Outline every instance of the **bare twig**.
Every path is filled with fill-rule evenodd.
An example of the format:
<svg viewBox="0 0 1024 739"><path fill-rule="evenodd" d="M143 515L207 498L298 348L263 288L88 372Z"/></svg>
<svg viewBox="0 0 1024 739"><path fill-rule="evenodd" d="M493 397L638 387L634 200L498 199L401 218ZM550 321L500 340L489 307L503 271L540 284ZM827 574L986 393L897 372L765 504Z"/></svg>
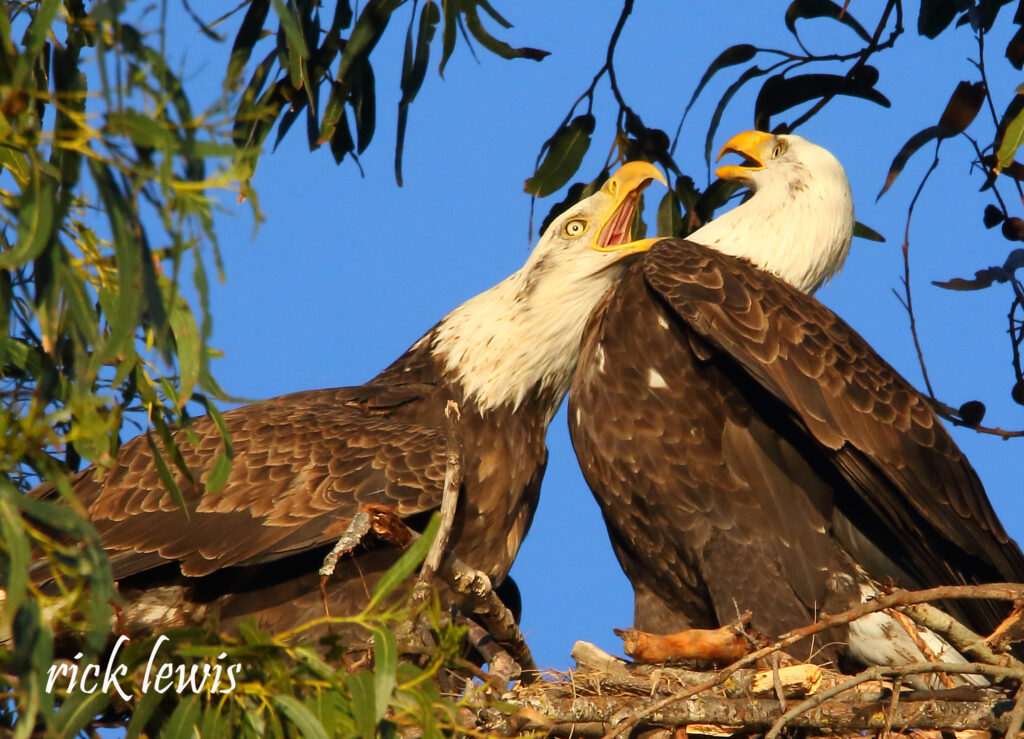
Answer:
<svg viewBox="0 0 1024 739"><path fill-rule="evenodd" d="M993 642L977 634L946 613L926 603L921 603L903 607L898 609L919 625L929 629L945 639L959 652L970 660L992 665L1013 667L1024 670L1024 664L1008 653L997 652L998 646L993 647Z"/></svg>
<svg viewBox="0 0 1024 739"><path fill-rule="evenodd" d="M1000 651L1007 648L1010 644L1021 640L1024 635L1024 601L1016 601L1010 615L987 637L983 641L986 647Z"/></svg>
<svg viewBox="0 0 1024 739"><path fill-rule="evenodd" d="M454 519L463 478L462 455L462 446L458 426L460 411L458 404L450 399L445 407L447 446L446 444L446 467L442 499L440 511L441 517L438 532L429 550L419 573L416 587L419 592L432 581L440 565L441 559L447 546Z"/></svg>
<svg viewBox="0 0 1024 739"><path fill-rule="evenodd" d="M908 314L912 337L925 384L930 398L936 399L929 377L916 325L916 319L913 307L910 273L909 251L910 243L909 234L913 212L917 202L930 176L937 167L939 160L938 154L939 148L939 142L937 142L932 163L917 188L908 208L902 250L904 273L902 278L905 294L902 302Z"/></svg>
<svg viewBox="0 0 1024 739"><path fill-rule="evenodd" d="M493 679L492 684L503 692L511 681L518 679L521 675L521 668L507 651L501 647L491 634L477 623L471 621L467 624L469 641L477 652L482 656L489 666L489 675Z"/></svg>

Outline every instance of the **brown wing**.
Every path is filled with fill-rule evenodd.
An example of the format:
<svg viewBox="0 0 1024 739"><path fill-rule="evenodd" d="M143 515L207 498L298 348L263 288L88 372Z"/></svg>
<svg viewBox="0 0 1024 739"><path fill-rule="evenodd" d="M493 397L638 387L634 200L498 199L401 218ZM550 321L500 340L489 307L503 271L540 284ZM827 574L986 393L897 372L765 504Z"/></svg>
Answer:
<svg viewBox="0 0 1024 739"><path fill-rule="evenodd" d="M659 243L644 261L645 278L679 318L695 329L711 346L722 351L796 416L820 446L832 452L834 463L859 500L835 502L861 531L868 520L888 530L872 532L900 545L905 561L899 564L923 584L1024 579L1024 557L999 522L977 476L925 400L854 331L820 303L750 265L689 242L672 240Z"/></svg>
<svg viewBox="0 0 1024 739"><path fill-rule="evenodd" d="M373 503L395 506L403 516L435 508L440 502L445 466L445 444L433 409L443 406L431 385L371 385L288 394L224 413L235 454L227 484L217 493L205 493L203 486L224 443L211 420L200 417L185 431L174 432L192 481L174 470L190 514L187 518L160 481L146 437L139 437L124 445L112 470L85 469L73 483L111 558L116 579L171 561L180 561L183 573L197 577L224 567L269 561L335 540L362 504Z"/></svg>
<svg viewBox="0 0 1024 739"><path fill-rule="evenodd" d="M755 629L772 634L807 623L826 598L825 574L850 567L827 532L832 493L797 449L773 429L711 355L713 350L671 311L646 284L642 270L633 268L595 311L584 335L580 361L570 394L569 428L584 474L602 508L617 555L636 592L636 626L659 633L690 627L709 627L735 619L738 610L753 610Z"/></svg>

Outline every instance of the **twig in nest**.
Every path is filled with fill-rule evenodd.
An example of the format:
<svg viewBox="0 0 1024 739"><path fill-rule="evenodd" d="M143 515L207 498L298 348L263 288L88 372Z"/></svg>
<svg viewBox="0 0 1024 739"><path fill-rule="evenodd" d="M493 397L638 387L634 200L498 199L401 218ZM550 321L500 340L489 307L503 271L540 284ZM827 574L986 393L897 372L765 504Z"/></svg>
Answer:
<svg viewBox="0 0 1024 739"><path fill-rule="evenodd" d="M790 720L822 705L829 699L865 682L880 680L886 677L901 678L909 675L934 673L940 671L961 674L977 674L984 675L997 679L1024 679L1024 674L1019 670L979 664L938 664L930 663L917 663L895 667L874 666L865 670L846 681L824 690L796 705L777 719L764 739L777 739L781 731ZM891 704L891 708L886 720L891 728L896 706Z"/></svg>
<svg viewBox="0 0 1024 739"><path fill-rule="evenodd" d="M884 728L880 734L879 739L890 739L893 718L898 707L902 684L902 678L896 678L893 682L891 698L888 710L886 711Z"/></svg>
<svg viewBox="0 0 1024 739"><path fill-rule="evenodd" d="M520 667L506 650L501 647L490 633L478 624L470 621L468 625L468 638L473 647L484 659L489 667L490 684L504 692L510 682L519 678L522 671Z"/></svg>
<svg viewBox="0 0 1024 739"><path fill-rule="evenodd" d="M1016 694L1014 706L1010 714L1008 726L1005 735L1006 739L1018 739L1024 720L1024 683L1022 683Z"/></svg>
<svg viewBox="0 0 1024 739"><path fill-rule="evenodd" d="M1005 646L1001 643L993 640L1003 627L1011 628L1010 623L1014 618L1014 613L1002 623L990 637L983 638L948 614L926 603L903 606L899 610L921 626L927 628L948 641L957 651L970 660L986 664L1015 667L1024 670L1024 664L1009 654L999 652Z"/></svg>
<svg viewBox="0 0 1024 739"><path fill-rule="evenodd" d="M984 643L996 651L1001 651L1007 649L1011 643L1024 639L1024 600L1017 600L1012 612L989 636L984 639Z"/></svg>
<svg viewBox="0 0 1024 739"><path fill-rule="evenodd" d="M462 453L462 446L457 423L460 418L459 404L450 399L445 407L447 444L446 449L446 467L441 508L441 518L438 532L427 554L419 574L416 587L421 596L424 591L424 586L429 584L438 570L442 556L447 546L454 519L463 478Z"/></svg>
<svg viewBox="0 0 1024 739"><path fill-rule="evenodd" d="M605 738L611 739L630 730L646 718L679 701L701 693L724 683L735 672L808 637L840 625L847 624L861 617L884 609L931 601L962 598L972 599L1014 600L1024 597L1024 585L1011 583L965 586L943 586L920 591L899 590L858 605L838 614L825 616L815 623L783 634L775 643L754 652L728 666L703 683L687 688L638 710L615 727ZM1021 674L1010 670L1011 675Z"/></svg>
<svg viewBox="0 0 1024 739"><path fill-rule="evenodd" d="M912 619L906 614L898 610L892 609L886 609L882 612L891 617L900 625L910 638L926 662L938 663L943 662L926 643L921 635ZM946 673L940 672L935 674L947 690L955 687L955 682Z"/></svg>

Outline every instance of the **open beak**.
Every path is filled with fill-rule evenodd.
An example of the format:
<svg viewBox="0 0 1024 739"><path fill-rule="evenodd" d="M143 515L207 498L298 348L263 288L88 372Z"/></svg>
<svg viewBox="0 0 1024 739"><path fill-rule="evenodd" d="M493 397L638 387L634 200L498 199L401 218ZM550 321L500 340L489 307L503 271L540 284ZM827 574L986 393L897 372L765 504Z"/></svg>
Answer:
<svg viewBox="0 0 1024 739"><path fill-rule="evenodd" d="M644 161L632 161L624 164L602 187L602 192L611 196L613 200L609 213L596 233L592 249L603 252L617 252L623 256L649 250L660 238L646 238L630 242L634 218L636 214L641 193L652 180L657 180L667 186L665 178L654 165Z"/></svg>
<svg viewBox="0 0 1024 739"><path fill-rule="evenodd" d="M726 180L742 181L746 180L750 172L758 171L765 168L765 163L771 156L775 138L773 134L752 130L737 135L732 138L723 146L718 155L716 162L729 153L737 153L747 160L741 165L727 165L717 168L715 173L717 177Z"/></svg>

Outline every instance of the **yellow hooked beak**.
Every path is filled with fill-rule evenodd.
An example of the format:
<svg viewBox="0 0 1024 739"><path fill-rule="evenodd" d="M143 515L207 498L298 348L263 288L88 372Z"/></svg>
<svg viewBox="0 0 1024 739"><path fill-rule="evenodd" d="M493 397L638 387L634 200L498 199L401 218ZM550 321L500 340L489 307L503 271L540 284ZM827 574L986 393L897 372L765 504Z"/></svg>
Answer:
<svg viewBox="0 0 1024 739"><path fill-rule="evenodd" d="M717 168L715 172L716 176L725 180L744 181L750 172L762 170L765 166L765 162L772 158L776 143L776 135L756 130L751 130L737 135L732 138L723 146L718 155L716 162L729 153L737 153L749 160L742 165L727 165Z"/></svg>
<svg viewBox="0 0 1024 739"><path fill-rule="evenodd" d="M667 186L665 178L654 165L644 161L632 161L624 164L604 184L601 191L612 197L613 201L607 215L595 235L592 248L601 252L620 252L623 256L648 250L660 239L654 238L629 241L631 234L633 221L641 193L652 180L657 180Z"/></svg>

